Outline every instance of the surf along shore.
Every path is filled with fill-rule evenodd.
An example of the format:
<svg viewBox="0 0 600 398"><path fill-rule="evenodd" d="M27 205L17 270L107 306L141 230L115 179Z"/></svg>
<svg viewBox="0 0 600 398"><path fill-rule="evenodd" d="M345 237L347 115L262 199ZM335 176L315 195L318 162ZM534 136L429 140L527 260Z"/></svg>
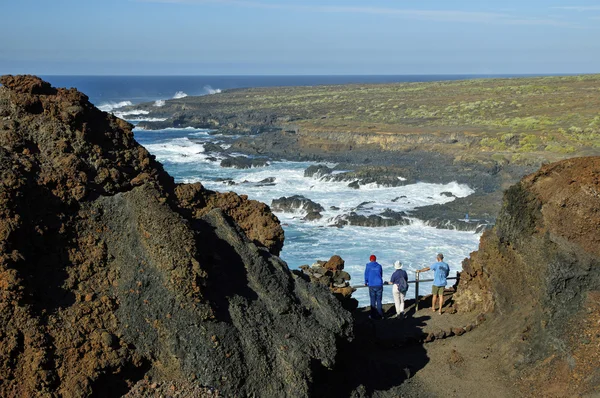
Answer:
<svg viewBox="0 0 600 398"><path fill-rule="evenodd" d="M119 109L124 112L142 111L144 118L167 119L160 121L141 121L137 127L148 129L193 127L214 129L218 133L236 135L226 152L247 154L260 157L337 162L340 170L352 171L335 177L359 186L363 183L378 182L383 184L402 176L408 184L416 180L439 183L454 181L467 184L477 191L472 195L443 205L429 206L415 210L411 215L438 227L463 228L457 221L467 214L493 224L501 203L502 191L543 164L571 157L600 155L600 75L496 79L412 83L371 84L235 89L212 95L168 100L159 106L152 102Z"/></svg>
<svg viewBox="0 0 600 398"><path fill-rule="evenodd" d="M496 226L483 234L479 250L466 259L456 292L448 291L444 315L431 314L426 301L421 312L409 307L410 320L373 323L359 310L351 315L328 290L287 267L278 257L283 237L278 220L264 204L237 195L208 191L199 184L177 184L134 138L131 125L92 106L85 95L75 90L57 89L32 76L4 76L0 90L0 263L0 396L8 396L216 396L350 396L354 397L525 396L593 396L600 392L599 266L600 157L579 157L545 165L505 191Z"/></svg>

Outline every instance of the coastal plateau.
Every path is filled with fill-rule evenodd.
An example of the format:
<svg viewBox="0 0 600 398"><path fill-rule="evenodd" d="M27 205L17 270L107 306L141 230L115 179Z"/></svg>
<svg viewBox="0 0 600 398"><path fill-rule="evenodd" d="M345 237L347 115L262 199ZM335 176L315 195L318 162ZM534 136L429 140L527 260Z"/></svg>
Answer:
<svg viewBox="0 0 600 398"><path fill-rule="evenodd" d="M258 157L337 162L341 170L354 170L356 175L347 175L347 181L355 183L355 187L371 182L385 183L398 177L406 178L406 183L421 181L445 183L455 181L468 184L477 191L472 197L447 205L423 207L412 215L438 227L453 228L476 228L477 224L463 225L455 220L469 212L490 225L500 208L502 191L544 164L576 156L600 155L600 75L500 79L476 79L463 81L298 87L253 88L229 90L217 94L168 100L160 103L138 104L120 109L124 112L145 112L143 118L163 118L165 121L141 121L138 126L147 129L192 127L213 129L216 133L240 135L224 153L243 153Z"/></svg>

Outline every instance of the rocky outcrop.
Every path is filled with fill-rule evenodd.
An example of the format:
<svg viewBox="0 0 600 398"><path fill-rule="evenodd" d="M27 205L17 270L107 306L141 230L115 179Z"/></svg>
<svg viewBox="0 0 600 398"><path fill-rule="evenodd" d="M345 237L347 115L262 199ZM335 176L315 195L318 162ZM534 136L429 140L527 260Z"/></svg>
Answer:
<svg viewBox="0 0 600 398"><path fill-rule="evenodd" d="M361 215L354 212L336 217L334 221L333 225L340 227L347 226L345 225L368 227L387 227L401 225L406 225L410 224L410 220L406 218L406 214L402 212L394 212L388 209L380 215Z"/></svg>
<svg viewBox="0 0 600 398"><path fill-rule="evenodd" d="M463 198L456 198L452 201L444 204L436 204L428 206L418 207L410 211L410 216L423 220L426 224L437 228L450 229L465 231L472 231L479 233L491 228L495 224L496 216L500 210L502 196L501 192L495 192L489 194L478 192ZM443 192L440 194L449 197L453 195L448 192Z"/></svg>
<svg viewBox="0 0 600 398"><path fill-rule="evenodd" d="M318 261L311 266L307 265L303 265L299 267L303 274L309 278L310 282L320 284L329 287L331 291L341 302L344 308L351 311L355 310L358 306L358 301L352 297L352 293L357 289L352 288L349 283L351 276L347 272L343 271L345 262L340 256L334 255L327 261Z"/></svg>
<svg viewBox="0 0 600 398"><path fill-rule="evenodd" d="M180 184L174 189L180 208L184 210L189 217L197 219L201 218L213 209L218 208L227 213L254 243L264 246L273 254L278 255L283 247L284 239L284 232L277 218L264 203L251 200L245 195L238 195L232 192L223 193L207 190L199 183L193 184Z"/></svg>
<svg viewBox="0 0 600 398"><path fill-rule="evenodd" d="M600 157L567 160L545 166L505 192L503 206L493 230L484 233L478 251L464 262L457 294L453 296L460 311L478 310L493 311L497 316L497 334L497 345L505 355L507 368L528 382L522 385L523 391L535 391L538 396L587 394L597 390L600 383L600 370L597 365L600 354L600 337L597 332L600 310L598 303L600 286Z"/></svg>
<svg viewBox="0 0 600 398"><path fill-rule="evenodd" d="M272 254L280 251L284 236L278 222L265 205L231 193L223 194L207 191L199 184L178 186L149 153L134 140L131 125L97 109L77 90L57 89L30 75L0 79L0 238L0 396L46 396L50 397L121 396L144 378L157 385L185 380L187 391L219 391L225 396L309 396L320 373L335 364L337 345L352 333L351 317L325 287L308 282L290 272L286 264Z"/></svg>
<svg viewBox="0 0 600 398"><path fill-rule="evenodd" d="M274 211L285 212L290 212L303 211L309 213L320 213L325 209L319 204L301 195L295 195L290 197L281 197L277 199L272 200L271 206Z"/></svg>
<svg viewBox="0 0 600 398"><path fill-rule="evenodd" d="M327 175L331 174L333 170L327 166L325 165L319 164L317 165L312 165L307 168L304 172L304 176L307 177L313 177L318 178Z"/></svg>
<svg viewBox="0 0 600 398"><path fill-rule="evenodd" d="M268 161L265 159L250 158L242 156L238 156L236 157L229 157L221 161L220 164L221 167L225 167L241 169L247 169L255 167L265 167L269 165Z"/></svg>

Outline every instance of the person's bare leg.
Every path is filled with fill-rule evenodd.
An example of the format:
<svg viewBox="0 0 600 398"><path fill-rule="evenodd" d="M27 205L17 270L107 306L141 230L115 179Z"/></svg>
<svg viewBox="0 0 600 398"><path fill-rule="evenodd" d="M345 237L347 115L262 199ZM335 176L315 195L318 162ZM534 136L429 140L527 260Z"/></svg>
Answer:
<svg viewBox="0 0 600 398"><path fill-rule="evenodd" d="M437 295L432 295L432 311L435 312L436 312L436 307Z"/></svg>
<svg viewBox="0 0 600 398"><path fill-rule="evenodd" d="M443 301L444 303L443 298L443 293L439 295L439 314L442 314L442 311Z"/></svg>

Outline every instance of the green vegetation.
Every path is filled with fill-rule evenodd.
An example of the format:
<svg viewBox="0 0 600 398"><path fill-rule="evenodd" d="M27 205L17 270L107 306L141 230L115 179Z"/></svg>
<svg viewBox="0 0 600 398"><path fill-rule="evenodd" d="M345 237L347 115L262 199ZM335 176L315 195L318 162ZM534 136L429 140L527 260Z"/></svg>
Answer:
<svg viewBox="0 0 600 398"><path fill-rule="evenodd" d="M463 81L416 83L301 87L259 88L228 91L222 94L168 101L171 109L184 105L187 112L194 109L203 114L218 115L232 125L262 124L267 119L271 125L285 128L290 127L316 136L320 133L326 133L329 140L332 133L352 133L386 135L382 144L391 149L415 148L416 142L422 149L459 152L462 157L476 153L492 159L510 159L504 153L519 154L519 159L540 158L551 160L579 154L600 154L600 75L502 79L483 79Z"/></svg>

